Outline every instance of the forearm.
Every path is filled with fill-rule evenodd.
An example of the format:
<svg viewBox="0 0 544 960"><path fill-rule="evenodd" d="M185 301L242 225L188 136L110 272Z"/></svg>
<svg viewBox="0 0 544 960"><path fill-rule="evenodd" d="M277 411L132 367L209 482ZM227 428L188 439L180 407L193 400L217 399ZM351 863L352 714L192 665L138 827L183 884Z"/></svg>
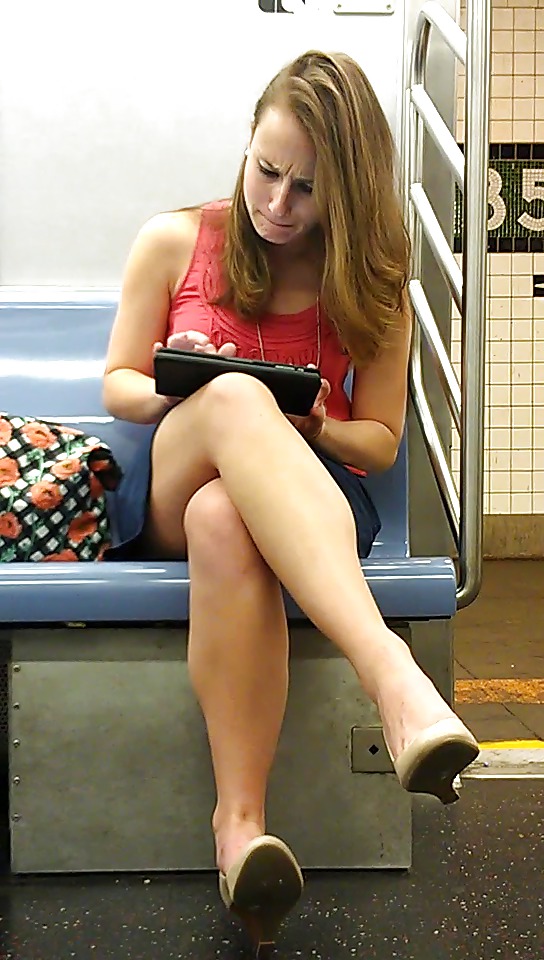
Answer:
<svg viewBox="0 0 544 960"><path fill-rule="evenodd" d="M120 419L143 424L152 424L158 422L170 405L166 398L158 396L155 391L155 383L153 378L133 369L122 368L111 371L105 375L103 387L103 402L109 413Z"/></svg>
<svg viewBox="0 0 544 960"><path fill-rule="evenodd" d="M398 446L396 437L384 424L373 420L340 421L326 416L321 434L315 443L325 452L345 463L369 472L381 472L392 466L396 458Z"/></svg>

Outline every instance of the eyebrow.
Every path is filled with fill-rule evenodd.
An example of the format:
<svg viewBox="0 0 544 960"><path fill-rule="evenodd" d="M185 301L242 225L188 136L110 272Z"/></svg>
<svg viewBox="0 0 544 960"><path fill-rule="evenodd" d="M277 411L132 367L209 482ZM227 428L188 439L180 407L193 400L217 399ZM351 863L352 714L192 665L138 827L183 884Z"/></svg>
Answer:
<svg viewBox="0 0 544 960"><path fill-rule="evenodd" d="M312 187L314 182L312 178L297 177L293 179L295 183L301 183L305 184ZM280 172L278 168L268 160L261 156L259 159L261 163L265 164L272 171L276 173Z"/></svg>

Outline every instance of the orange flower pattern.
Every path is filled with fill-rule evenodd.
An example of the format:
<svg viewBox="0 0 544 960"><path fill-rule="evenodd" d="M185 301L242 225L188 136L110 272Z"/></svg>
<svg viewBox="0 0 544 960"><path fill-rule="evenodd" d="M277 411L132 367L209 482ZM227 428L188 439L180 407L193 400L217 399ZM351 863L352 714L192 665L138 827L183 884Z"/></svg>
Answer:
<svg viewBox="0 0 544 960"><path fill-rule="evenodd" d="M8 539L14 539L20 534L22 527L19 521L11 511L6 513L0 514L0 537L4 537Z"/></svg>
<svg viewBox="0 0 544 960"><path fill-rule="evenodd" d="M31 446L41 449L46 449L52 447L56 442L56 438L52 431L46 424L37 422L31 422L25 424L21 429L21 433Z"/></svg>
<svg viewBox="0 0 544 960"><path fill-rule="evenodd" d="M105 489L115 490L122 474L108 447L98 438L89 436L73 428L0 413L0 562L35 561L52 562L100 561L111 544L111 537Z"/></svg>
<svg viewBox="0 0 544 960"><path fill-rule="evenodd" d="M51 473L60 479L64 479L80 471L81 469L81 461L76 458L68 458L54 464L51 469Z"/></svg>
<svg viewBox="0 0 544 960"><path fill-rule="evenodd" d="M10 457L7 457L0 459L0 487L10 486L20 478L19 468L16 460Z"/></svg>
<svg viewBox="0 0 544 960"><path fill-rule="evenodd" d="M30 499L33 504L41 510L47 511L59 506L62 500L62 494L60 489L56 484L46 481L40 481L31 486L29 492Z"/></svg>
<svg viewBox="0 0 544 960"><path fill-rule="evenodd" d="M91 512L86 512L75 518L70 524L68 531L68 539L74 543L81 543L85 538L90 536L96 532L97 526L96 520L94 516Z"/></svg>
<svg viewBox="0 0 544 960"><path fill-rule="evenodd" d="M10 422L4 418L0 417L0 444L7 444L11 438L12 434L12 427Z"/></svg>
<svg viewBox="0 0 544 960"><path fill-rule="evenodd" d="M43 557L41 562L73 562L79 559L72 549L66 549L58 553Z"/></svg>

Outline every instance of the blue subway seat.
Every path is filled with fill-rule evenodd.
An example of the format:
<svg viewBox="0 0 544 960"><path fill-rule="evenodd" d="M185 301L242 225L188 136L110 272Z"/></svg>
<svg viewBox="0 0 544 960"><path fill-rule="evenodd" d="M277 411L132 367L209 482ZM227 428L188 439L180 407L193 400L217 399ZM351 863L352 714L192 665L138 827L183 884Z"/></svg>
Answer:
<svg viewBox="0 0 544 960"><path fill-rule="evenodd" d="M128 463L146 427L112 419L102 406L101 392L105 353L117 301L116 294L89 291L33 301L25 291L0 294L0 410L69 424L106 440L122 467ZM187 621L188 613L189 576L186 562L118 561L114 563L54 564L25 563L0 565L0 624L29 624L67 622L110 623ZM369 558L361 562L363 570L383 616L389 620L409 621L452 618L456 609L456 583L454 565L449 557L411 557L408 551L407 454L405 439L393 469L368 479L368 487L382 520L382 529ZM291 599L287 598L288 615L293 622L306 619Z"/></svg>

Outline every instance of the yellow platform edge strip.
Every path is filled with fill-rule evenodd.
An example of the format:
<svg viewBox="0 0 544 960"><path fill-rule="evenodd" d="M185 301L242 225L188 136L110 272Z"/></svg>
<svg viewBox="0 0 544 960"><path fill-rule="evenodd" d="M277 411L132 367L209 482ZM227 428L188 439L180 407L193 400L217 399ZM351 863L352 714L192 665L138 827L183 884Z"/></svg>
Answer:
<svg viewBox="0 0 544 960"><path fill-rule="evenodd" d="M455 698L457 703L530 703L535 704L544 703L544 679L540 678L525 679L495 678L493 679L460 679L455 681Z"/></svg>
<svg viewBox="0 0 544 960"><path fill-rule="evenodd" d="M484 741L479 743L480 749L485 750L504 750L521 749L525 750L538 749L544 749L544 740L501 740L499 741Z"/></svg>

